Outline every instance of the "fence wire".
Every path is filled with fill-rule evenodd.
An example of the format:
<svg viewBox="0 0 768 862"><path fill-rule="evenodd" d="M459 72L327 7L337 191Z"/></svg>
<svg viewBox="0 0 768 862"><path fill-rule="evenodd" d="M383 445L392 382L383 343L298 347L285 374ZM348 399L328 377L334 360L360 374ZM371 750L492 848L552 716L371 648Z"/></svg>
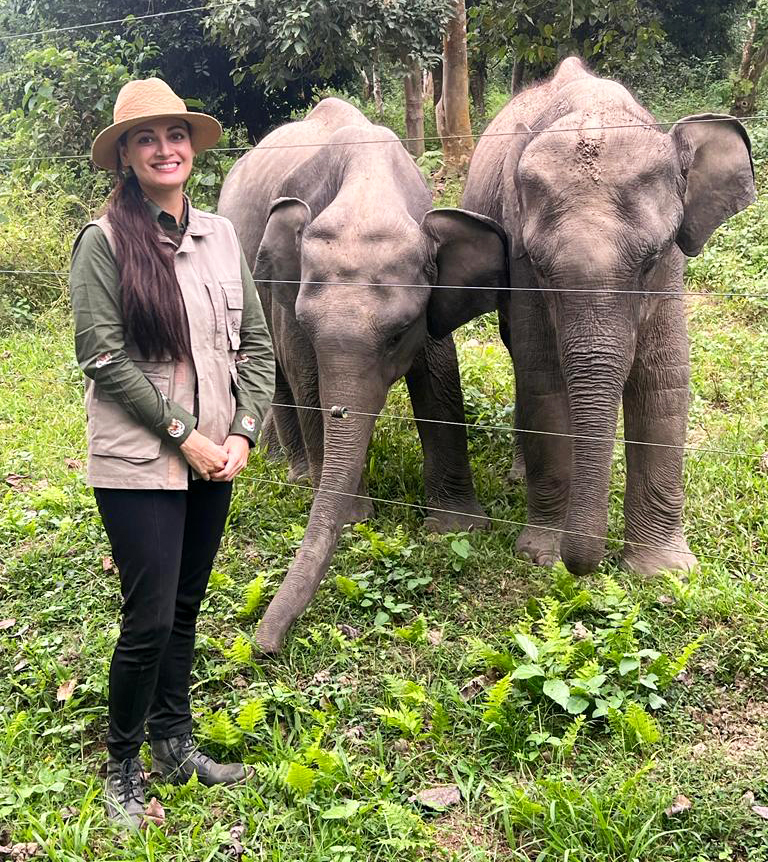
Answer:
<svg viewBox="0 0 768 862"><path fill-rule="evenodd" d="M736 120L740 122L768 122L768 113L738 118L728 115L684 120L592 126L553 128L474 133L440 136L402 137L397 136L379 139L348 141L329 141L318 143L278 144L265 144L243 147L211 148L206 152L219 153L229 153L261 151L335 147L351 147L384 144L422 143L481 138L525 136L574 132L588 132L623 129L659 129L679 125L702 124L725 122ZM91 159L90 153L60 155L0 157L0 164L9 163L42 161L83 160Z"/></svg>
<svg viewBox="0 0 768 862"><path fill-rule="evenodd" d="M257 283L301 286L306 285L340 287L381 288L402 288L428 290L439 289L451 290L492 291L580 294L589 295L627 295L656 296L672 300L682 300L688 297L700 297L768 299L768 291L755 293L739 292L697 291L686 290L681 293L669 291L577 287L563 288L545 288L530 285L504 286L429 284L382 282L363 282L325 281L254 278ZM60 278L67 278L70 271L0 269L0 275L30 275L53 276Z"/></svg>
<svg viewBox="0 0 768 862"><path fill-rule="evenodd" d="M422 503L411 503L405 501L341 491L298 483L253 476L238 476L235 481L239 484L258 485L266 485L302 491L310 491L315 496L327 494L379 504L435 513L486 520L490 523L524 529L529 528L543 531L549 533L603 541L610 545L622 545L649 550L667 552L680 552L680 548L675 546L659 545L613 536L594 534L545 525L534 524L524 521L488 515L481 516L476 513L455 509L449 509L426 502ZM724 556L696 548L690 552L701 558L746 570L757 568L763 570L768 570L768 564L744 558ZM685 531L688 538L702 538L702 532ZM758 539L750 535L744 535L744 539L754 546ZM13 475L14 480L22 480L29 477L21 475ZM535 565L541 565L523 558L519 561ZM34 489L16 489L19 494ZM68 450L68 458L73 454ZM73 459L78 468L77 459Z"/></svg>
<svg viewBox="0 0 768 862"><path fill-rule="evenodd" d="M678 450L693 451L702 454L722 455L752 459L759 459L763 457L762 453L752 453L734 450L633 440L620 437L604 437L562 432L529 429L505 425L492 425L443 420L400 415L383 412L377 413L359 411L343 406L346 415L355 415L372 418L380 418L412 422L416 424L423 423L463 427L467 429L547 436L562 438L583 440L591 442L609 442L619 445L633 445ZM289 408L327 413L331 414L339 408L323 408L323 407L272 402L270 407Z"/></svg>
<svg viewBox="0 0 768 862"><path fill-rule="evenodd" d="M310 486L257 477L245 477L239 480L243 482L264 484L295 489L312 490L315 495L329 494L376 503L384 504L457 516L480 518L476 513L441 508L427 503L421 504L357 494L324 488L311 488ZM530 528L562 535L599 540L608 543L616 543L649 550L679 552L682 548L674 546L655 545L622 538L591 534L548 526L531 524L526 522L485 515L489 522L524 528ZM697 550L690 552L700 557L713 561L741 567L768 569L768 563L762 563L730 557L725 557Z"/></svg>
<svg viewBox="0 0 768 862"><path fill-rule="evenodd" d="M117 25L129 26L138 21L171 16L193 12L202 11L223 7L230 7L234 8L244 4L230 1L230 2L213 3L201 6L189 7L182 9L151 13L135 16L131 15L123 18L106 20L62 27L41 29L36 31L0 35L0 42L6 42L18 39L36 37L42 35L53 35L59 33L70 32L78 30Z"/></svg>

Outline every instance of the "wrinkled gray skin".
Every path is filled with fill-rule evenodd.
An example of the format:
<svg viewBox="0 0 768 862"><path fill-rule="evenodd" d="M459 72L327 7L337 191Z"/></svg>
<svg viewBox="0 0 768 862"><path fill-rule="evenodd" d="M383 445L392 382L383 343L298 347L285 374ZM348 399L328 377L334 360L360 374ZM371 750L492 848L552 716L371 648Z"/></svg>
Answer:
<svg viewBox="0 0 768 862"><path fill-rule="evenodd" d="M459 211L432 216L430 194L417 167L391 131L371 124L357 109L339 99L325 99L302 120L279 128L235 164L221 191L219 211L233 222L254 273L275 344L277 367L275 403L321 407L346 406L352 411L345 420L317 410L274 407L272 422L290 463L292 481L309 472L316 493L305 536L285 579L258 626L257 639L265 653L277 652L290 625L310 602L329 565L343 523L366 518L371 505L344 495L365 494L362 475L376 415L383 409L389 387L404 374L416 418L464 422L464 416L455 349L450 334L435 340L427 335L427 315L442 322L447 334L458 324L430 284L502 283L504 267L489 272L482 258L503 259L504 237L497 226L480 217ZM474 495L463 426L419 422L418 429L425 457L424 473L430 526L442 532L484 525L487 520ZM460 511L467 515L447 515L434 508ZM348 282L373 283L375 287L351 286ZM476 257L468 267L463 260Z"/></svg>
<svg viewBox="0 0 768 862"><path fill-rule="evenodd" d="M663 569L689 570L696 562L682 533L682 449L686 434L689 368L683 289L684 257L697 255L717 225L755 200L754 179L748 135L737 121L677 124L669 131L644 125L655 121L620 84L593 76L576 57L562 62L552 78L516 96L487 129L472 158L463 205L501 223L508 239L509 285L569 291L498 291L501 331L515 365L519 427L578 436L574 438L519 434L524 453L528 491L528 523L551 529L525 528L516 542L519 554L544 565L561 558L576 575L595 571L604 556L613 441L623 399L625 438L659 446L626 445L627 471L623 565L649 575ZM468 291L463 299L481 312L494 306L491 295L481 304ZM667 296L643 295L645 290L664 292Z"/></svg>

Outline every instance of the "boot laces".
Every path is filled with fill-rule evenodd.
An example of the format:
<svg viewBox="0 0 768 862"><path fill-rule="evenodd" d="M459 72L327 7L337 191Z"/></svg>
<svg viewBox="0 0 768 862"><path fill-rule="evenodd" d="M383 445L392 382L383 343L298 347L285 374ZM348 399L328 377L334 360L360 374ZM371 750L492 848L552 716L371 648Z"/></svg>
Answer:
<svg viewBox="0 0 768 862"><path fill-rule="evenodd" d="M180 742L180 753L185 761L191 760L201 766L208 767L216 765L214 760L202 752L197 746L191 733L182 736Z"/></svg>
<svg viewBox="0 0 768 862"><path fill-rule="evenodd" d="M128 758L122 761L120 769L118 793L121 804L131 799L141 801L143 788L142 775L142 771L139 765L135 759Z"/></svg>

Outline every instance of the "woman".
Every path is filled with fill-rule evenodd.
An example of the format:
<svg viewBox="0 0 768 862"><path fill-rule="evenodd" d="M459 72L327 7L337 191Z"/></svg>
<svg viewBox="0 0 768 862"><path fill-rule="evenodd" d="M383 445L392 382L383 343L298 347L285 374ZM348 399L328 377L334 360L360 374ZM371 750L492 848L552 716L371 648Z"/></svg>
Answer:
<svg viewBox="0 0 768 862"><path fill-rule="evenodd" d="M87 377L88 475L119 572L123 600L121 632L110 665L106 805L109 818L140 826L144 808L143 767L138 755L148 724L153 768L166 781L184 783L195 771L202 784L235 783L248 777L243 764L219 764L202 754L193 741L189 694L196 619L227 518L233 479L245 466L273 392L274 364L271 343L259 300L232 225L224 218L193 209L182 192L196 153L215 145L221 135L220 123L207 115L192 113L163 81L152 79L127 83L116 98L113 124L98 135L91 150L94 163L118 175L104 215L84 228L74 244L70 281L78 362Z"/></svg>

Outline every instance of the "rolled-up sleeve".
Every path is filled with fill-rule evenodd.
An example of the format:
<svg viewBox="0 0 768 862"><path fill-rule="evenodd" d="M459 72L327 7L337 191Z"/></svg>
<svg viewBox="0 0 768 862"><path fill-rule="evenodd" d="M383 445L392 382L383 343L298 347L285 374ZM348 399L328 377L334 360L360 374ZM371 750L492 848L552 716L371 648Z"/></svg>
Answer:
<svg viewBox="0 0 768 862"><path fill-rule="evenodd" d="M95 381L101 392L121 406L128 414L168 443L180 447L198 423L196 417L165 396L127 355L125 349L120 280L116 262L103 231L95 224L83 231L73 250L70 274L70 293L75 325L75 349L79 365L85 375Z"/></svg>
<svg viewBox="0 0 768 862"><path fill-rule="evenodd" d="M243 310L240 334L240 346L237 358L238 384L235 390L236 412L229 433L245 436L254 445L265 414L270 405L274 393L275 367L272 343L259 296L244 255L241 250L241 275L243 287Z"/></svg>

